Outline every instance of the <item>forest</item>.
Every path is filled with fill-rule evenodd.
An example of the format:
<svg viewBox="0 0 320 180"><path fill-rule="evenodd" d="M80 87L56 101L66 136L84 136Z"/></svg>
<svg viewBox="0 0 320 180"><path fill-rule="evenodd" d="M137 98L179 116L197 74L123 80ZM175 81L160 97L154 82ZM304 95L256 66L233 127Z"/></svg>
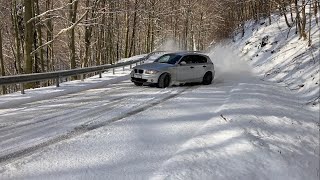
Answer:
<svg viewBox="0 0 320 180"><path fill-rule="evenodd" d="M317 23L320 0L191 0L0 0L0 68L1 76L11 76L21 74L27 74L79 68L115 63L122 58L130 57L139 54L145 54L156 50L168 41L172 41L181 50L204 50L216 43L232 37L235 31L244 31L244 23L248 20L254 20L258 22L262 19L267 19L269 24L273 23L271 13L278 13L285 17L288 28L296 27L297 35L310 46L312 41L309 31L308 22L315 18ZM16 91L17 87L13 86L8 88L3 88L2 94Z"/></svg>

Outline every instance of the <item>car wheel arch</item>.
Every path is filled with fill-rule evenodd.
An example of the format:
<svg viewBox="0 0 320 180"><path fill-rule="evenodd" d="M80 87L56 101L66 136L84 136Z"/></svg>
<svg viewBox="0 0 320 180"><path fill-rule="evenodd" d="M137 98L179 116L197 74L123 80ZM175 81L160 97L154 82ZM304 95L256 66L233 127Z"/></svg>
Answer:
<svg viewBox="0 0 320 180"><path fill-rule="evenodd" d="M214 78L214 73L211 71L207 71L204 75L203 77L202 84L207 85L211 84Z"/></svg>
<svg viewBox="0 0 320 180"><path fill-rule="evenodd" d="M170 73L168 72L164 72L159 76L158 83L158 87L160 88L164 88L170 86L170 85L172 81L172 77ZM166 78L165 80L166 75L169 79L168 78L168 82L165 82Z"/></svg>

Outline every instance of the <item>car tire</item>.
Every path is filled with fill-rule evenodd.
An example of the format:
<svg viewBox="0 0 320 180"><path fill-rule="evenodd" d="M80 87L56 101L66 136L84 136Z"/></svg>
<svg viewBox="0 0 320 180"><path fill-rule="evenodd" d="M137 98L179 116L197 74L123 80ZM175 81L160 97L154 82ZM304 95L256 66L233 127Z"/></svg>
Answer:
<svg viewBox="0 0 320 180"><path fill-rule="evenodd" d="M140 82L135 82L133 83L137 86L142 86L144 84Z"/></svg>
<svg viewBox="0 0 320 180"><path fill-rule="evenodd" d="M204 85L210 85L211 84L213 79L213 75L212 72L208 72L204 75L202 83Z"/></svg>
<svg viewBox="0 0 320 180"><path fill-rule="evenodd" d="M158 87L161 88L165 88L169 86L170 84L171 79L169 74L167 73L162 74L159 78L158 83Z"/></svg>

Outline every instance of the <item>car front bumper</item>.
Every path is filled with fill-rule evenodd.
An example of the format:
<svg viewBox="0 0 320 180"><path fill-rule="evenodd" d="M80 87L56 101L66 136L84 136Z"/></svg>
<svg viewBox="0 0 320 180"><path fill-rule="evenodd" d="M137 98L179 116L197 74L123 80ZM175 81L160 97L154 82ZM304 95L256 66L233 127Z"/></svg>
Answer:
<svg viewBox="0 0 320 180"><path fill-rule="evenodd" d="M158 80L160 75L159 73L155 74L143 74L131 72L130 77L131 75L131 80L132 82L136 82L148 84L158 83Z"/></svg>

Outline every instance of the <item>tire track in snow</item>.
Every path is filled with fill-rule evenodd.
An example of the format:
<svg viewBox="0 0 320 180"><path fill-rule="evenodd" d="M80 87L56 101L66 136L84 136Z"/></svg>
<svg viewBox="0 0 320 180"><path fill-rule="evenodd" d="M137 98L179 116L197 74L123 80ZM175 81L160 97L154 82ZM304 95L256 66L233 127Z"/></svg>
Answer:
<svg viewBox="0 0 320 180"><path fill-rule="evenodd" d="M71 113L75 110L66 110L62 113L58 112L50 114L48 116L37 118L37 120L32 122L28 121L30 122L24 123L20 123L14 126L8 126L0 127L1 133L7 134L5 133L9 131L14 131L20 128L24 128L24 127L33 125L54 119L56 119L60 117L68 117L73 115L73 113ZM118 98L110 99L110 103L107 103L107 105L111 105L115 103L117 103L122 100L126 98L127 97L120 97ZM75 108L80 108L85 106L87 105L80 105L82 106L78 106Z"/></svg>
<svg viewBox="0 0 320 180"><path fill-rule="evenodd" d="M3 148L1 154L6 154L13 151L13 152L18 151L15 149L19 149L21 145L29 147L34 145L35 143L31 140L35 139L40 142L35 142L37 143L41 143L46 141L50 138L59 136L59 135L67 133L71 131L76 127L81 126L88 123L93 122L105 115L109 116L111 111L126 106L126 103L135 99L135 97L129 94L124 96L125 101L119 103L115 102L99 105L99 108L92 108L92 106L97 104L96 102L87 104L83 107L78 108L73 110L65 115L62 115L57 118L49 119L52 120L47 122L41 123L37 123L28 128L18 128L13 131L9 131L8 133L0 133L0 134L4 134L0 139L0 144ZM71 126L68 130L60 130L58 127ZM141 92L146 90L144 89L139 89L133 93L139 94ZM123 90L131 89L131 87L124 87ZM38 138L38 134L45 135ZM71 123L78 123L78 125L74 125ZM138 103L134 105L139 105ZM161 93L162 91L157 92ZM122 94L118 92L120 95Z"/></svg>
<svg viewBox="0 0 320 180"><path fill-rule="evenodd" d="M66 116L71 117L74 115L79 114L79 112L75 112L74 108L81 109L85 109L89 107L92 107L92 102L89 101L92 101L96 99L91 98L93 99L86 100L87 102L83 103L74 107L71 109L63 110L62 114L60 111L43 116L34 118L31 118L27 120L22 120L25 122L23 123L16 123L11 126L11 125L0 127L1 132L0 134L6 131L11 130L16 130L19 128L27 126L34 125L38 123L41 123L54 118L64 117ZM109 99L105 99L108 100L108 103L103 105L111 104L111 105L129 97L131 95L127 95L125 96L117 97ZM123 87L119 88L114 88L110 91L106 91L101 95L106 95L108 96L116 94L120 94L120 93L116 91L123 89ZM76 94L68 96L62 100L74 98L78 96L79 96L79 94ZM27 108L38 108L42 105L40 104L31 104L31 106ZM143 92L143 90L142 90L135 92L138 93ZM88 110L88 114L91 111L93 110ZM48 102L49 104L53 102ZM87 112L83 112L81 113L85 113ZM132 88L127 88L130 89ZM97 101L100 102L102 101Z"/></svg>
<svg viewBox="0 0 320 180"><path fill-rule="evenodd" d="M53 111L49 111L50 114L39 117L33 118L35 117L28 118L30 119L24 119L20 121L24 121L23 122L11 120L10 124L3 126L0 127L1 135L1 133L8 129L13 129L34 124L39 123L44 121L44 117L48 119L58 117L61 112L53 113L51 112ZM59 97L52 100L42 100L37 102L33 102L31 103L26 107L25 105L21 105L16 108L18 110L10 111L8 112L11 114L16 114L14 113L21 112L20 108L24 109L22 111L24 111L32 109L38 109L45 103L52 105L56 105L56 102L60 103L60 104L57 105L61 105L61 100L60 98L63 98L63 103L68 103L68 101L65 102L66 99L71 99L83 94L83 92L81 93L77 93ZM122 87L119 88L113 88L104 92L103 95L107 95L109 96L114 94L118 94L120 93L116 91L124 88ZM84 107L88 105L88 102L83 103L83 100L77 103L81 103L72 108L79 108ZM64 115L75 110L67 110L63 109ZM108 101L115 101L119 98L113 98L115 99L111 99ZM94 98L90 98L89 100L94 100ZM10 114L9 117L5 117L10 119ZM75 103L75 100L71 102ZM4 114L0 114L0 118L2 115ZM32 121L34 122L29 122Z"/></svg>
<svg viewBox="0 0 320 180"><path fill-rule="evenodd" d="M24 157L28 156L36 152L41 149L54 144L61 142L65 140L70 139L90 131L106 126L114 122L116 122L124 119L133 115L135 115L146 110L162 103L168 100L176 97L184 92L188 90L197 88L197 86L190 86L192 87L187 87L180 90L177 91L179 92L171 93L174 91L170 90L168 91L170 92L166 92L161 96L166 96L157 100L152 99L137 108L127 112L120 115L107 120L95 123L95 122L83 124L74 128L73 130L55 137L44 142L34 145L30 147L13 152L7 154L2 156L0 156L0 164L3 165L10 163L13 161L18 159ZM162 92L161 90L160 93Z"/></svg>
<svg viewBox="0 0 320 180"><path fill-rule="evenodd" d="M71 113L65 113L58 116L56 117L43 119L45 120L41 122L37 122L36 124L31 123L31 128L22 128L24 127L14 129L10 131L5 135L0 138L1 145L3 145L7 147L9 146L11 148L8 148L3 151L9 151L18 147L11 147L10 146L10 144L15 144L15 141L25 141L29 140L30 137L36 137L40 132L40 134L45 133L49 133L49 136L52 136L52 134L57 132L50 131L50 129L56 129L60 127L65 125L69 125L70 123L78 121L81 119L86 119L95 118L97 114L100 114L105 112L109 112L118 107L120 107L115 103L119 103L118 102L114 102L106 104L105 104L98 109L88 109L80 113L76 111L75 111ZM45 137L40 139L38 140L40 141L46 138ZM44 121L49 121L47 122Z"/></svg>
<svg viewBox="0 0 320 180"><path fill-rule="evenodd" d="M119 100L116 102L111 101L117 98L107 100L109 102L102 105L99 104L101 102L87 103L82 106L77 107L70 110L65 110L61 113L62 112L55 113L48 116L37 118L34 123L29 123L29 126L25 127L26 126L18 127L14 127L5 131L1 130L0 137L0 145L3 146L2 153L13 151L18 148L22 144L18 142L24 142L34 138L38 139L38 141L44 141L47 136L55 136L65 132L59 132L59 127L67 126L71 124L71 126L76 126L70 123L76 123L83 124L89 121L85 119L88 119L91 121L97 119L97 115L104 114L113 110L121 107L126 105L125 102L134 97L129 97L133 94L129 94L121 98L122 100L126 98L126 101L122 102ZM38 138L37 134L45 134L46 136ZM92 106L96 106L98 103L100 108L92 108ZM52 129L57 129L58 127L58 132L52 132ZM144 90L140 90L135 93L141 92ZM109 93L105 95L110 95ZM70 129L74 127L70 127Z"/></svg>

